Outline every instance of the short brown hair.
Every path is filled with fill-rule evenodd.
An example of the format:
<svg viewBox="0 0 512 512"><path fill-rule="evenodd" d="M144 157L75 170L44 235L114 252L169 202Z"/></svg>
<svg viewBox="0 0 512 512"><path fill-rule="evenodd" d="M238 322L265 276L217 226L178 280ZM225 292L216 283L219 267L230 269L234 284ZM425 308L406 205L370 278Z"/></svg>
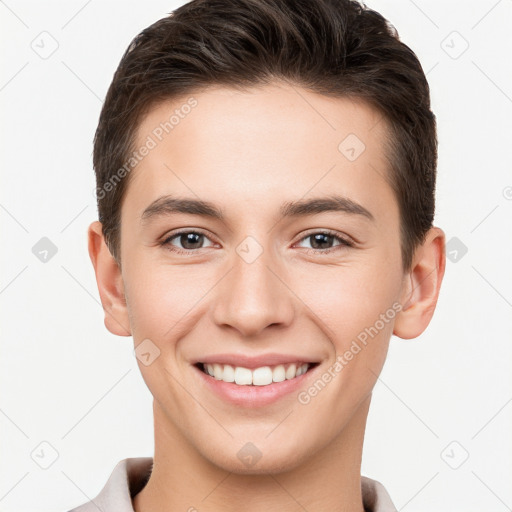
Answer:
<svg viewBox="0 0 512 512"><path fill-rule="evenodd" d="M420 63L414 52L400 40L397 31L383 16L354 0L193 0L148 27L135 37L125 52L115 73L104 102L94 140L93 161L96 177L99 216L106 242L113 256L120 265L120 210L130 175L125 164L134 148L136 133L143 116L156 104L216 85L240 88L263 85L279 79L327 96L363 99L379 111L388 126L387 152L390 168L387 178L395 193L399 207L402 262L404 272L410 269L415 248L422 242L433 221L435 205L435 186L437 158L436 116L430 111L430 90Z"/></svg>

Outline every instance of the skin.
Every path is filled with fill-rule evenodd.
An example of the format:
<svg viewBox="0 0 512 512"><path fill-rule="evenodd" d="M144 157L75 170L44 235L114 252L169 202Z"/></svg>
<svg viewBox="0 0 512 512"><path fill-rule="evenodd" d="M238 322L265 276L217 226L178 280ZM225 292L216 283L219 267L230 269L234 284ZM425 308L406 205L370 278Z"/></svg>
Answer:
<svg viewBox="0 0 512 512"><path fill-rule="evenodd" d="M216 86L193 95L199 104L134 168L121 211L121 269L109 253L98 221L89 227L89 249L109 331L120 336L133 336L134 346L149 338L161 353L148 367L136 359L145 381L153 396L155 447L153 472L145 488L132 499L136 512L155 510L266 511L322 510L363 512L360 471L365 426L373 388L385 361L391 334L406 339L417 337L426 329L433 315L445 269L445 234L436 226L429 231L423 245L417 248L410 273L402 273L398 204L385 176L388 171L383 143L387 126L378 113L365 103L348 99L332 99L279 82L241 92ZM317 378L326 372L365 328L371 326L396 303L403 309L307 404L300 404L294 392L274 403L260 408L235 407L207 390L191 365L205 354L231 353L255 355L272 352L306 355L321 364L314 370ZM181 213L141 222L142 211L157 198L167 194L214 202L225 212L225 221ZM369 210L375 219L343 212L324 212L297 218L278 218L282 202L334 195L346 196ZM136 148L189 97L155 106L140 124ZM350 162L337 147L352 132L367 146L357 159ZM247 236L253 237L264 251L249 265L236 250ZM199 230L207 236L192 246L178 236L165 246L158 244L179 229ZM357 242L351 248L329 237L322 249L310 236L327 229ZM262 453L259 462L249 468L236 455L250 441ZM188 255L173 253L172 248L188 250ZM313 384L309 377L301 390L307 390Z"/></svg>

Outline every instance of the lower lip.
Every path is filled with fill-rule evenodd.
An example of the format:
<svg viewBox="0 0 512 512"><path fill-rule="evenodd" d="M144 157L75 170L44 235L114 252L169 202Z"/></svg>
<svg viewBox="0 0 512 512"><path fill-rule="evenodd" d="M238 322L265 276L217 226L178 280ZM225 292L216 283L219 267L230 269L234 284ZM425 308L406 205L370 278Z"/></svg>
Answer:
<svg viewBox="0 0 512 512"><path fill-rule="evenodd" d="M251 385L238 385L234 383L228 383L217 379L205 373L194 365L193 367L203 381L210 389L224 400L238 406L249 407L261 407L275 402L285 396L297 391L317 368L317 366L312 367L305 373L292 379L263 386Z"/></svg>

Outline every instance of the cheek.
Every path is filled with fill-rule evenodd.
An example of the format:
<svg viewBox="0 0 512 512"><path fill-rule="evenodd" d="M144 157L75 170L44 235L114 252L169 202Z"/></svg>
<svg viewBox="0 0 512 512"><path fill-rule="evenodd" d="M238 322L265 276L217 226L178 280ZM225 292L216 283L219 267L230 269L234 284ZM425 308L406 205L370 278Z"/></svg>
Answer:
<svg viewBox="0 0 512 512"><path fill-rule="evenodd" d="M188 269L163 265L148 264L138 268L151 270L126 269L126 277L129 284L126 290L127 304L132 322L132 330L135 343L145 338L153 339L157 344L178 338L186 329L198 306L208 291L204 278L200 278Z"/></svg>
<svg viewBox="0 0 512 512"><path fill-rule="evenodd" d="M304 389L300 404L306 404L304 410L310 412L312 417L323 419L310 427L318 430L318 434L328 437L336 435L372 390L385 362L396 312L392 305L396 303L398 277L397 273L365 269L359 269L346 267L329 271L304 285L301 289L300 296L306 298L306 304L313 312L316 323L330 340L332 352L329 365L309 389ZM324 286L318 286L319 282L324 282Z"/></svg>
<svg viewBox="0 0 512 512"><path fill-rule="evenodd" d="M317 324L322 328L331 341L337 353L341 353L348 348L353 340L376 324L381 338L391 334L394 315L393 305L399 294L400 282L399 269L383 268L372 263L371 265L350 266L334 268L330 267L318 267L318 271L310 273L307 279L301 281L298 294L306 305L305 311L312 311ZM389 313L384 322L380 321L381 315Z"/></svg>

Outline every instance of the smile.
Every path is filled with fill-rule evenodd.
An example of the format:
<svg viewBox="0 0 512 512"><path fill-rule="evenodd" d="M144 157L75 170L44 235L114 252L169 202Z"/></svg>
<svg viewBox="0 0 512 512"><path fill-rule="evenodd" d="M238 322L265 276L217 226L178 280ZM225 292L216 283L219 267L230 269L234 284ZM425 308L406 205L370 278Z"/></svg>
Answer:
<svg viewBox="0 0 512 512"><path fill-rule="evenodd" d="M272 384L294 379L306 373L311 367L316 365L316 363L307 363L297 362L289 364L280 364L273 366L262 366L257 368L251 369L240 366L233 366L228 364L210 363L200 363L197 365L203 372L217 380L242 386L267 386Z"/></svg>

